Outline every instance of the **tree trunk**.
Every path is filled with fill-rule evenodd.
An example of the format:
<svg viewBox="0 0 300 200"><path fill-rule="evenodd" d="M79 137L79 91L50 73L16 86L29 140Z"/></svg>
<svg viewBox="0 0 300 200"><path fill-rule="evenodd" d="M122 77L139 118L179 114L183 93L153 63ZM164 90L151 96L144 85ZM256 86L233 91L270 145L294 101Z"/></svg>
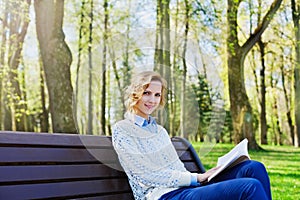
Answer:
<svg viewBox="0 0 300 200"><path fill-rule="evenodd" d="M40 124L41 122L40 128L41 126L41 132L49 132L49 111L46 107L46 102L45 85L44 73L42 61L40 61L40 90L41 98L42 108L42 112L40 117L41 121Z"/></svg>
<svg viewBox="0 0 300 200"><path fill-rule="evenodd" d="M5 59L6 49L7 43L7 39L6 32L4 31L2 31L2 36L1 34L2 40L1 38L0 57L0 130L5 130L4 124L5 114L5 109L6 105L4 101L5 99L5 92L7 92L3 89L4 83L4 77ZM8 1L5 1L5 7L4 12L2 16L2 30L4 30L7 28L9 11L8 6Z"/></svg>
<svg viewBox="0 0 300 200"><path fill-rule="evenodd" d="M261 127L260 125L261 131L261 144L266 144L268 143L267 138L267 129L266 110L266 93L265 74L265 44L263 43L261 37L258 42L259 47L260 51L261 61L261 68L260 72L261 86L260 85L261 91L260 89L261 96L261 100L260 104L261 110L260 117L260 121Z"/></svg>
<svg viewBox="0 0 300 200"><path fill-rule="evenodd" d="M189 24L190 6L188 0L185 0L185 22L184 39L184 43L182 56L183 68L182 76L181 91L181 102L180 100L181 109L180 120L181 134L184 138L188 139L188 133L185 126L186 122L186 87L187 69L186 56L188 38L189 28Z"/></svg>
<svg viewBox="0 0 300 200"><path fill-rule="evenodd" d="M92 58L92 53L93 35L92 36L93 28L93 11L94 13L93 6L93 0L91 0L90 3L90 11L89 18L90 16L89 25L89 29L88 56L89 66L89 70L88 83L89 81L88 88L88 121L87 134L93 134L93 104L92 93L92 89L93 81L92 83L93 77L93 72L92 74L93 69Z"/></svg>
<svg viewBox="0 0 300 200"><path fill-rule="evenodd" d="M275 119L275 123L274 125L274 120L272 120L273 124L273 128L275 135L275 144L278 145L278 144L281 145L283 144L283 140L282 136L283 134L281 130L279 119L278 109L278 105L277 96L278 96L276 93L271 96L273 96L272 109L273 112L271 116L273 117L270 117ZM276 86L278 82L278 80L272 78L273 76L272 74L271 76L271 85L272 91L277 91Z"/></svg>
<svg viewBox="0 0 300 200"><path fill-rule="evenodd" d="M177 65L178 55L178 48L175 48L174 50L172 64L170 64L170 76L168 84L169 102L168 101L169 111L169 132L170 136L175 136L176 130L175 132L176 116L176 105L177 99L175 94L176 88L176 78L175 69ZM175 32L174 35L174 41L178 41L178 29L179 13L179 9L180 5L179 4L179 0L176 0L176 10L174 18L175 22L174 21L175 24L173 28Z"/></svg>
<svg viewBox="0 0 300 200"><path fill-rule="evenodd" d="M294 132L295 130L292 119L291 104L291 99L288 97L290 96L288 92L287 85L289 85L290 84L286 82L286 76L284 70L284 62L283 55L282 53L281 58L282 60L280 66L281 73L282 85L285 99L285 103L287 111L286 114L287 120L289 127L291 142L291 144L294 144Z"/></svg>
<svg viewBox="0 0 300 200"><path fill-rule="evenodd" d="M295 100L294 98L295 106L295 124L296 124L295 128L294 145L295 147L299 147L300 143L300 26L299 22L300 16L300 10L299 5L296 4L295 0L291 0L292 12L293 21L294 25L295 41L296 39L295 44L296 60L294 70L294 80Z"/></svg>
<svg viewBox="0 0 300 200"><path fill-rule="evenodd" d="M107 47L108 29L108 4L107 0L105 0L104 3L104 14L105 12L104 19L104 27L103 46L103 50L102 69L102 88L101 93L102 91L101 100L101 126L102 134L105 135L106 133L106 122L105 118L106 106L106 70L107 65L106 61L107 55Z"/></svg>
<svg viewBox="0 0 300 200"><path fill-rule="evenodd" d="M36 27L37 35L40 47L41 56L43 63L49 96L50 111L51 115L53 132L77 133L75 122L73 116L73 104L72 100L73 94L73 90L71 80L70 68L72 60L72 55L69 48L66 43L64 33L62 27L63 23L64 5L64 0L57 1L55 0L40 0L34 2L36 17Z"/></svg>
<svg viewBox="0 0 300 200"><path fill-rule="evenodd" d="M262 21L258 26L254 32L246 41L241 47L239 44L238 35L237 14L239 5L241 1L231 0L227 0L228 4L227 13L228 33L227 42L228 64L228 77L229 85L230 107L233 122L234 136L234 140L236 144L245 137L249 139L249 149L258 149L259 147L255 139L255 135L253 131L253 118L252 109L246 92L244 76L244 62L245 58L248 53L259 39L267 27L275 13L278 9L282 1L283 0L275 0L272 4L269 10L266 14Z"/></svg>
<svg viewBox="0 0 300 200"><path fill-rule="evenodd" d="M170 11L169 7L170 1L168 0L157 0L157 10L156 33L156 42L154 60L154 70L158 71L166 80L169 83L171 79L170 78L171 72L170 68L171 63L170 58L170 19L169 15ZM168 116L163 116L164 112L159 112L158 115L158 121L162 124L164 124L164 126L167 130L169 133L170 129L170 105L166 103L165 110L165 114ZM166 101L168 102L169 97L169 93L166 97Z"/></svg>
<svg viewBox="0 0 300 200"><path fill-rule="evenodd" d="M84 28L85 10L85 6L86 0L82 0L81 3L80 16L79 29L78 48L78 54L77 59L78 59L77 63L76 72L75 93L75 99L74 112L75 120L78 121L79 121L77 113L78 108L79 94L79 81L81 62L81 57L83 49L83 42Z"/></svg>

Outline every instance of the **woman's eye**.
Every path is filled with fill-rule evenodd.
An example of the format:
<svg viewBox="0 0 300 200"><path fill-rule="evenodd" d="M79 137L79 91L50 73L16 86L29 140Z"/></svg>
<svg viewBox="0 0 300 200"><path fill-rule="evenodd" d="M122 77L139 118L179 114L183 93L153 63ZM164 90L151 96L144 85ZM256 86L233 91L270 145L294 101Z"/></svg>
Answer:
<svg viewBox="0 0 300 200"><path fill-rule="evenodd" d="M142 95L149 95L151 93L147 91L146 91L142 93L144 94Z"/></svg>
<svg viewBox="0 0 300 200"><path fill-rule="evenodd" d="M157 97L160 97L161 95L162 94L158 93L154 95Z"/></svg>

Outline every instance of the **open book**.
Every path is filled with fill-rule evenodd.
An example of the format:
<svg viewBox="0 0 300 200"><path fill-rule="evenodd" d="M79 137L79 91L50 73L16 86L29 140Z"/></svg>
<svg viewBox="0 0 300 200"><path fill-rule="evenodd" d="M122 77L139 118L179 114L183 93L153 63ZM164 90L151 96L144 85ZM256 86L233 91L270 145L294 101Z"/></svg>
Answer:
<svg viewBox="0 0 300 200"><path fill-rule="evenodd" d="M242 162L243 161L251 159L248 153L248 141L246 138L237 145L229 152L223 156L218 158L217 166L220 166L220 168L208 178L208 182L217 175L224 170L234 166L237 164Z"/></svg>

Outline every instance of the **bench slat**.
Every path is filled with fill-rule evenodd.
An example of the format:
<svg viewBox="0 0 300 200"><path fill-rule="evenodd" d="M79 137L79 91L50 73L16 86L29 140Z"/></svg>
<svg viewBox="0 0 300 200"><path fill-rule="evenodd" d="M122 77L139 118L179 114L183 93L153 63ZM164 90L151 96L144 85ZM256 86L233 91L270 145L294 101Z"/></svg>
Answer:
<svg viewBox="0 0 300 200"><path fill-rule="evenodd" d="M187 170L193 173L199 173L199 166L196 165L195 162L191 161L189 162L184 162L184 165Z"/></svg>
<svg viewBox="0 0 300 200"><path fill-rule="evenodd" d="M193 156L192 156L190 151L187 151L177 150L177 153L180 158L180 160L184 162L187 161L193 161Z"/></svg>
<svg viewBox="0 0 300 200"><path fill-rule="evenodd" d="M36 133L22 132L0 131L0 145L7 144L14 144L19 146L22 145L38 145L53 146L76 147L99 147L104 148L106 147L111 148L112 144L111 143L111 138L106 136L83 135L75 134L65 134L51 133L53 134L45 133Z"/></svg>
<svg viewBox="0 0 300 200"><path fill-rule="evenodd" d="M91 149L90 152L86 149L80 149L58 148L32 148L24 147L26 148L18 147L0 147L0 154L1 162L74 162L72 163L81 162L98 162L96 161L114 162L118 160L117 155L113 149Z"/></svg>
<svg viewBox="0 0 300 200"><path fill-rule="evenodd" d="M11 200L24 199L34 199L51 198L55 198L59 197L65 199L70 198L83 197L107 195L115 193L132 193L129 187L127 180L123 179L117 179L113 180L97 180L89 181L67 182L57 183L35 184L16 185L6 186L0 186L0 199L7 199Z"/></svg>
<svg viewBox="0 0 300 200"><path fill-rule="evenodd" d="M134 199L132 193L127 193L123 194L113 194L104 196L88 197L88 200L132 200ZM78 200L82 199L87 200L87 198L76 198L76 200Z"/></svg>
<svg viewBox="0 0 300 200"><path fill-rule="evenodd" d="M108 166L99 164L91 164L87 165L57 165L25 166L0 166L0 185L9 184L20 184L20 182L41 182L66 181L72 179L77 179L75 180L84 179L112 179L114 178L127 179L127 176L123 173L125 172L112 169Z"/></svg>
<svg viewBox="0 0 300 200"><path fill-rule="evenodd" d="M187 144L185 144L181 141L179 139L175 138L173 139L172 137L172 143L175 148L175 149L183 151L186 151L188 148L189 147L185 145Z"/></svg>

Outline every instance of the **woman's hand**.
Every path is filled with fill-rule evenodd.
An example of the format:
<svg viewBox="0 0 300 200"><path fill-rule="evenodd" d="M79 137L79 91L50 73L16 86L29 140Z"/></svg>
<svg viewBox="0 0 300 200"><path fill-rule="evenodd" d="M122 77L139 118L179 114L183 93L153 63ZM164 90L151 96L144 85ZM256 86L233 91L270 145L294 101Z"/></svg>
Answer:
<svg viewBox="0 0 300 200"><path fill-rule="evenodd" d="M197 180L199 183L203 183L207 182L208 178L217 170L218 170L220 166L216 167L215 167L209 170L202 174L198 174L197 176Z"/></svg>

